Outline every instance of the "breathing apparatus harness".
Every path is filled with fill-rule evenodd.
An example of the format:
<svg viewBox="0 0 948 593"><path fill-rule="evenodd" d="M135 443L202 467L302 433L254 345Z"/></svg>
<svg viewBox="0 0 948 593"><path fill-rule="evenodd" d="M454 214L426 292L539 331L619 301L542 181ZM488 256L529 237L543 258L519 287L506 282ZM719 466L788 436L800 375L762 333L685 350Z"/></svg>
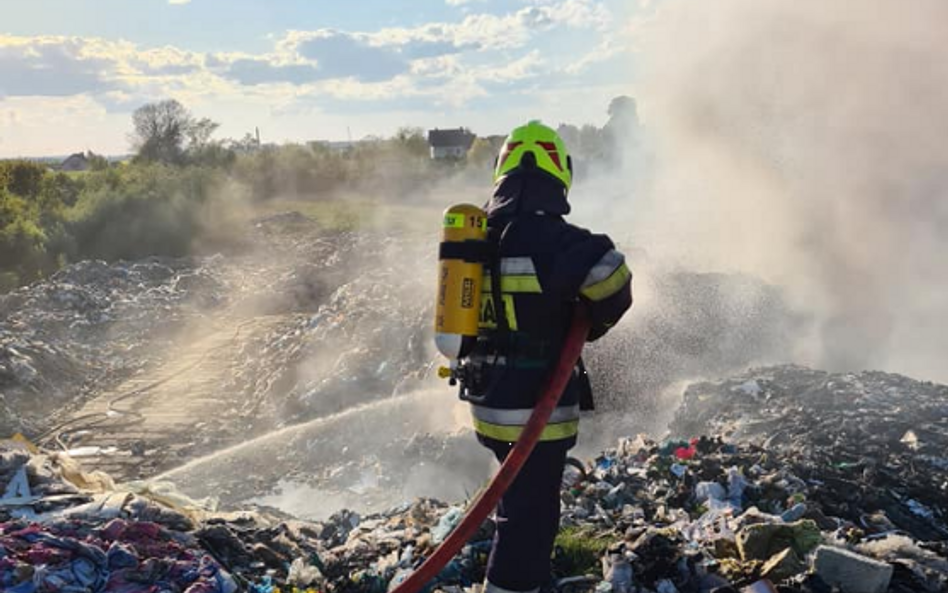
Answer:
<svg viewBox="0 0 948 593"><path fill-rule="evenodd" d="M510 326L501 287L501 244L516 221L510 221L502 230L488 229L482 238L468 239L457 241L443 240L439 247L439 259L443 262L452 260L481 266L480 284L483 280L483 269L490 272L490 295L497 327L489 338L476 327L476 335L465 334L466 344L458 351L446 353L442 350L445 355L457 354L450 367L439 369L439 375L448 379L451 386L460 384L460 399L476 403L483 402L484 367L497 365L501 356L508 354L506 346L510 333ZM451 292L450 287L442 286L439 290L439 309L436 324L439 330L449 322L444 316L457 315L457 307L452 311L449 303L442 302L441 295ZM450 269L445 272L446 265L442 262L442 285L450 280ZM468 208L463 205L447 209L446 220L453 209ZM478 301L478 327L482 307ZM462 285L466 280L470 284L470 279L461 279ZM475 300L479 301L480 294L479 290Z"/></svg>
<svg viewBox="0 0 948 593"><path fill-rule="evenodd" d="M483 263L490 273L490 293L497 325L489 337L479 333L474 352L459 363L456 380L461 386L459 394L460 399L477 404L483 403L487 368L497 368L502 356L509 361L510 350L509 345L511 331L501 287L501 247L509 231L515 224L517 220L512 220L505 225L502 231L488 228L486 259Z"/></svg>

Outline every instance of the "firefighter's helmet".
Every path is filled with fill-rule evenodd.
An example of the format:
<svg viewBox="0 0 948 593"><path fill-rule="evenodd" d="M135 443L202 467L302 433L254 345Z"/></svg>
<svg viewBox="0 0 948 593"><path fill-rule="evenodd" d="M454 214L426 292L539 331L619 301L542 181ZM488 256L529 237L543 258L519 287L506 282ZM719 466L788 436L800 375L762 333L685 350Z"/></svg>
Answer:
<svg viewBox="0 0 948 593"><path fill-rule="evenodd" d="M561 183L568 192L572 181L572 162L564 143L555 130L535 120L513 130L506 139L496 162L494 176L495 183L510 174L528 168L535 168L550 175Z"/></svg>

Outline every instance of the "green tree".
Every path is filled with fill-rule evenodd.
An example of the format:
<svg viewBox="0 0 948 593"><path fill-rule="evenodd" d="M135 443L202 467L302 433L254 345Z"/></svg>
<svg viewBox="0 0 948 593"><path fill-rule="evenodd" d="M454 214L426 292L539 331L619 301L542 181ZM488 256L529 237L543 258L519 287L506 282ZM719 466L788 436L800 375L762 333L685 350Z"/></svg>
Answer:
<svg viewBox="0 0 948 593"><path fill-rule="evenodd" d="M23 198L34 198L39 194L42 180L47 171L46 167L40 164L24 160L0 161L0 189L4 189Z"/></svg>
<svg viewBox="0 0 948 593"><path fill-rule="evenodd" d="M255 134L247 132L241 140L229 140L227 143L230 149L239 153L249 153L254 152L260 149L260 142Z"/></svg>
<svg viewBox="0 0 948 593"><path fill-rule="evenodd" d="M220 126L220 124L207 118L203 118L199 120L192 119L186 130L189 147L192 150L201 149L209 144L213 135Z"/></svg>
<svg viewBox="0 0 948 593"><path fill-rule="evenodd" d="M418 127L402 127L397 130L395 140L399 148L405 150L407 154L416 157L427 158L429 154L429 146L423 129Z"/></svg>
<svg viewBox="0 0 948 593"><path fill-rule="evenodd" d="M0 186L0 228L3 228L19 219L26 217L28 215L29 205L25 200L17 196L11 194Z"/></svg>
<svg viewBox="0 0 948 593"><path fill-rule="evenodd" d="M479 170L486 170L493 162L499 152L499 146L496 146L490 139L477 137L466 157L469 164Z"/></svg>
<svg viewBox="0 0 948 593"><path fill-rule="evenodd" d="M107 170L110 166L108 159L89 150L86 154L86 158L89 163L90 171L102 171Z"/></svg>
<svg viewBox="0 0 948 593"><path fill-rule="evenodd" d="M60 211L64 208L74 205L83 187L82 177L69 175L61 172L48 174L43 178L38 198L39 207L43 211Z"/></svg>
<svg viewBox="0 0 948 593"><path fill-rule="evenodd" d="M602 130L590 124L585 124L579 130L577 151L585 158L590 160L600 158L604 151Z"/></svg>
<svg viewBox="0 0 948 593"><path fill-rule="evenodd" d="M142 162L160 162L172 164L182 163L184 154L184 146L192 117L189 111L176 100L168 100L157 103L147 104L137 109L133 115L134 132L132 138L133 145L137 150L136 160Z"/></svg>
<svg viewBox="0 0 948 593"><path fill-rule="evenodd" d="M207 147L212 144L210 139L220 125L206 118L196 119L187 108L174 99L144 105L133 113L133 132L131 136L133 147L137 150L136 161L146 163L185 164L190 155L201 155Z"/></svg>
<svg viewBox="0 0 948 593"><path fill-rule="evenodd" d="M36 222L37 209L21 198L0 188L0 272L4 272L4 278L0 280L4 285L32 281L39 277L50 267L45 250L46 236Z"/></svg>
<svg viewBox="0 0 948 593"><path fill-rule="evenodd" d="M67 214L65 226L74 243L77 258L126 259L136 259L150 255L164 255L181 256L190 252L195 239L203 230L210 201L217 195L223 176L219 173L204 167L178 167L155 164L132 166L125 172L120 183L115 186L108 183L95 184L83 191L78 202Z"/></svg>
<svg viewBox="0 0 948 593"><path fill-rule="evenodd" d="M221 169L228 169L232 166L236 159L236 152L221 142L211 142L196 148L193 147L188 150L187 159L190 164L200 166Z"/></svg>

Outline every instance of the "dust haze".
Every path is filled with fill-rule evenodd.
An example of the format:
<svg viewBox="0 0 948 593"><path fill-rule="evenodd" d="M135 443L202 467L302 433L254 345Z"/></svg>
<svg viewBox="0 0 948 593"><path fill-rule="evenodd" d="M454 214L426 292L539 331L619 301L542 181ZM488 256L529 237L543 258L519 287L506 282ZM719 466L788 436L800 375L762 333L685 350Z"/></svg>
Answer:
<svg viewBox="0 0 948 593"><path fill-rule="evenodd" d="M642 170L640 158L627 161L625 185L642 189L622 206L613 201L616 236L625 236L669 264L700 270L750 273L783 288L791 308L809 319L783 356L788 360L840 371L875 368L941 381L948 380L943 360L948 350L945 319L948 288L945 261L948 245L948 98L948 4L938 1L852 0L824 3L771 0L724 0L713 2L667 2L638 29L636 65L643 68L642 84L633 91L654 152L651 171Z"/></svg>

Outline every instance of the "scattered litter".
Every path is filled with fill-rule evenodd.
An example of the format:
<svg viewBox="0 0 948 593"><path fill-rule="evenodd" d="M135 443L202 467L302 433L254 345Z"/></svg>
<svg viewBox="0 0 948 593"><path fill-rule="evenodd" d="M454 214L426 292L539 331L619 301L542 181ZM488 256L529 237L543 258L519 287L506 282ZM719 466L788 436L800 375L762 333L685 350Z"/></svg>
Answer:
<svg viewBox="0 0 948 593"><path fill-rule="evenodd" d="M822 546L816 550L814 565L814 572L827 584L840 587L843 593L887 593L893 574L893 566L885 562L880 562L840 548L826 546Z"/></svg>
<svg viewBox="0 0 948 593"><path fill-rule="evenodd" d="M582 529L599 546L603 580L583 577L563 586L576 593L697 593L741 591L793 593L825 590L826 583L839 585L845 593L941 591L948 585L948 544L943 534L946 501L916 486L922 479L907 466L918 455L937 455L946 448L940 416L914 422L920 437L917 451L901 442L905 428L882 444L863 436L858 455L851 454L846 436L809 434L778 441L748 428L751 422L724 404L705 414L686 398L684 409L699 414L705 426L734 428L730 438L688 435L658 443L646 437L626 438L588 463L562 491L562 527ZM302 521L268 510L219 511L215 500L192 500L167 483L133 483L117 487L106 475L86 473L66 454L31 453L19 442L0 447L0 487L23 495L23 477L36 501L11 509L0 508L6 522L0 533L0 587L20 592L55 578L87 589L121 583L138 566L164 567L167 582L154 583L175 591L200 583L201 591L249 590L258 593L316 590L338 593L382 593L399 584L456 527L463 508L424 498L373 514L340 511L321 521ZM939 388L881 375L858 379L862 395L853 396L857 378L821 374L792 366L754 372L762 400L787 412L787 427L803 430L793 423L794 391L818 376L837 396L866 401L879 397L878 385L897 380L901 396L926 401L918 393ZM495 526L488 521L432 583L432 592L469 593L482 581ZM889 400L887 411L877 402L873 411L899 424L901 400ZM23 566L42 557L46 568L29 571ZM48 538L82 544L48 548ZM183 564L181 572L161 564L170 557ZM683 412L677 420L677 429L695 422ZM352 467L354 479L365 475L366 466ZM688 393L714 391L704 383ZM558 572L554 577L567 580L578 575ZM938 473L930 464L920 463L927 473ZM870 463L883 454L887 465ZM805 389L798 395L806 401L812 393Z"/></svg>
<svg viewBox="0 0 948 593"><path fill-rule="evenodd" d="M67 455L74 458L88 457L100 455L112 455L118 452L118 447L107 447L89 446L87 447L79 447L67 450Z"/></svg>

